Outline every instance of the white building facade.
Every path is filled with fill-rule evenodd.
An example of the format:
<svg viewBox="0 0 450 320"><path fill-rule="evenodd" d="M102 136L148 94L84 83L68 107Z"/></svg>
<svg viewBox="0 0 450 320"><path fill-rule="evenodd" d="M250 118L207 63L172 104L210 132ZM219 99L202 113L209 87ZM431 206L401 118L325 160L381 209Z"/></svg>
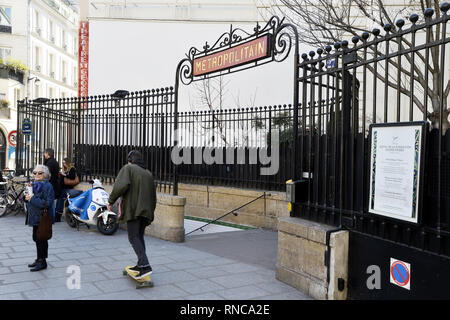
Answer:
<svg viewBox="0 0 450 320"><path fill-rule="evenodd" d="M7 138L13 136L17 128L17 100L45 97L51 99L78 96L78 32L79 16L77 11L67 0L1 0L0 5L0 59L4 66L13 61L19 62L28 69L18 78L15 74L7 75L4 70L0 79L0 99L6 99L9 103L8 110L0 110L0 144L6 136L6 147L0 146L0 170L6 167L13 168L15 159L15 147Z"/></svg>
<svg viewBox="0 0 450 320"><path fill-rule="evenodd" d="M133 91L165 87L174 85L176 68L180 60L184 58L189 49L194 46L200 49L208 42L211 46L225 32L230 31L230 25L252 33L257 23L264 25L268 14L264 17L265 7L253 0L171 0L163 2L156 0L79 0L81 12L84 1L87 5L87 19L89 23L89 95L111 94L119 89ZM272 63L247 71L225 76L228 86L224 106L231 108L239 106L245 107L293 103L293 53L291 57L282 63ZM197 89L192 85L180 87L180 111L189 110L195 104Z"/></svg>

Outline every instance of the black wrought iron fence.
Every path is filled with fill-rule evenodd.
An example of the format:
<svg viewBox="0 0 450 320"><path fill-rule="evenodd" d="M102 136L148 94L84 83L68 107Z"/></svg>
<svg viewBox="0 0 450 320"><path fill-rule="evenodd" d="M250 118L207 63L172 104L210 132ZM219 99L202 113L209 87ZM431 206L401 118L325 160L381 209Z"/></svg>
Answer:
<svg viewBox="0 0 450 320"><path fill-rule="evenodd" d="M437 14L432 8L424 11L424 22L419 23L419 15L413 14L409 19L411 24L407 27L405 21L400 19L394 25L388 24L384 25L385 34L381 35L379 29L353 36L351 43L343 41L303 54L299 63L299 79L300 103L304 106L310 101L330 101L334 98L336 102L331 108L325 103L321 103L314 114L301 107L299 114L300 154L298 158L301 177L306 177L307 200L295 206L295 215L300 217L333 225L340 226L441 254L450 255L450 196L450 154L449 106L450 76L448 72L450 57L448 24L450 4L444 3ZM376 123L412 123L416 121L424 121L430 125L430 131L426 133L423 184L423 221L417 225L368 213L370 153L369 126Z"/></svg>
<svg viewBox="0 0 450 320"><path fill-rule="evenodd" d="M18 130L18 142L16 162L16 170L29 174L35 165L42 162L45 148L53 148L59 164L65 156L72 158L79 173L83 180L99 178L112 182L126 161L128 152L134 149L141 151L148 167L152 172L158 184L159 191L173 193L174 169L170 161L170 148L173 144L173 99L174 95L173 88L159 89L135 92L119 91L111 95L92 96L79 98L23 100L19 103ZM24 131L24 120L32 125L30 131Z"/></svg>

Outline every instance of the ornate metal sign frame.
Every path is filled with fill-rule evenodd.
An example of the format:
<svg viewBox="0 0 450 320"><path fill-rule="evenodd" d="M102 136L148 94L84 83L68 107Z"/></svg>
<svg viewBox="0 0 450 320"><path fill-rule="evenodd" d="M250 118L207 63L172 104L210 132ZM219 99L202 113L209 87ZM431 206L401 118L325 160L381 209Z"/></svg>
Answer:
<svg viewBox="0 0 450 320"><path fill-rule="evenodd" d="M272 16L263 28L258 22L252 34L240 28L234 28L230 24L230 31L223 33L211 46L207 41L201 50L192 46L187 53L185 58L179 62L176 70L174 112L175 111L174 128L177 133L178 125L178 95L180 80L184 85L188 85L194 82L209 79L224 75L242 71L263 65L272 62L281 62L287 59L293 47L295 48L294 65L294 80L293 105L298 107L299 95L298 79L299 73L299 38L297 29L295 25L288 23L284 23L284 17L282 20L277 16ZM200 58L208 57L259 39L267 35L267 50L266 54L249 61L212 71L196 76L194 74L194 60ZM294 108L293 122L293 137L298 137L298 108ZM177 166L175 166L174 183L174 195L178 195L178 181ZM297 159L298 154L298 139L293 139L293 160ZM293 180L297 179L297 166L293 165ZM179 141L175 139L175 147Z"/></svg>
<svg viewBox="0 0 450 320"><path fill-rule="evenodd" d="M288 57L294 44L298 55L298 34L295 26L291 24L287 24L277 16L272 16L263 28L258 22L252 34L240 28L235 28L231 25L229 31L222 34L212 46L207 41L201 50L195 47L191 47L186 55L185 59L181 60L177 68L176 83L180 80L184 85L188 85L192 82L199 81L245 70L266 64L274 61L278 62L282 62ZM198 58L209 56L263 37L268 34L268 53L266 57L245 63L222 69L218 71L213 71L203 75L198 76L194 76L194 60Z"/></svg>

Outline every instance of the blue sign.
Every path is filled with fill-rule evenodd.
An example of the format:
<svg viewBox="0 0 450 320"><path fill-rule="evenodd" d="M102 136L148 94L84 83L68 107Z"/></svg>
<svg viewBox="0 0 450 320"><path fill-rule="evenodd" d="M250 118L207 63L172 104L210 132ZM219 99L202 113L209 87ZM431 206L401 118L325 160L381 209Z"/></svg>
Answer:
<svg viewBox="0 0 450 320"><path fill-rule="evenodd" d="M28 119L24 119L22 125L22 134L27 135L31 135L32 133L32 124L30 120Z"/></svg>
<svg viewBox="0 0 450 320"><path fill-rule="evenodd" d="M410 290L411 272L411 267L409 263L404 262L397 260L391 258L390 276L391 280L390 282L396 285L404 288Z"/></svg>

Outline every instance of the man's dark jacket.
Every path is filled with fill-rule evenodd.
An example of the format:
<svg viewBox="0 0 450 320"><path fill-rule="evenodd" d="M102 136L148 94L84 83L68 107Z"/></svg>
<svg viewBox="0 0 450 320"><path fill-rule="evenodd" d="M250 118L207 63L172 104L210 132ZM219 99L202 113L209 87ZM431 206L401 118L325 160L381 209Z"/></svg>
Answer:
<svg viewBox="0 0 450 320"><path fill-rule="evenodd" d="M51 175L51 177L49 181L53 187L55 196L55 199L59 197L60 195L60 186L58 176L60 169L59 165L55 158L52 157L44 160L44 165L48 167Z"/></svg>
<svg viewBox="0 0 450 320"><path fill-rule="evenodd" d="M154 220L154 213L156 206L156 188L154 183L154 179L150 171L135 164L126 164L120 171L116 179L108 201L112 206L119 197L122 197L121 211L121 215L118 220L121 224L139 218L145 218L147 226L149 224Z"/></svg>

